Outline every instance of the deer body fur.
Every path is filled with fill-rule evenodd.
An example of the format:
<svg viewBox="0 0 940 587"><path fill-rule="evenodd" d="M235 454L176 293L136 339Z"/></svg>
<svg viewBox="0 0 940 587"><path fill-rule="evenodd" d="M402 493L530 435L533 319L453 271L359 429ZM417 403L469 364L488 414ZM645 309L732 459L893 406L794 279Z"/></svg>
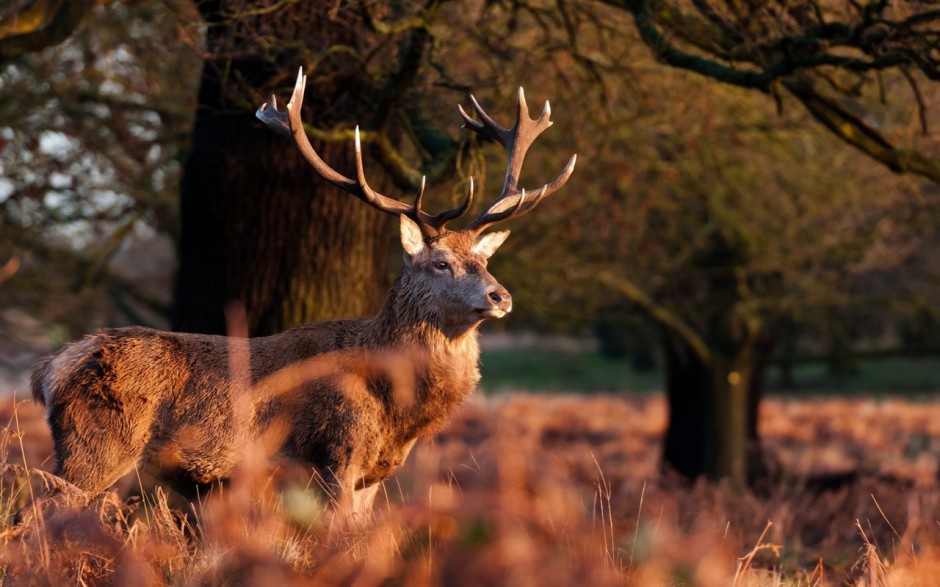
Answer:
<svg viewBox="0 0 940 587"><path fill-rule="evenodd" d="M348 179L325 164L309 144L299 116L305 78L300 74L287 113L264 105L257 117L293 140L320 176L376 208L399 217L405 267L372 320L332 320L308 324L271 336L252 339L168 332L136 327L101 330L40 360L31 375L33 398L44 404L54 440L59 475L89 493L101 492L138 464L187 494L200 486L229 478L249 448L256 446L313 467L332 496L359 513L370 506L379 482L387 478L405 459L417 439L441 425L479 381L477 329L482 320L503 317L513 308L510 295L486 269L487 260L509 235L508 231L484 233L490 226L530 211L549 193L561 188L574 168L574 157L560 176L533 194L516 188L526 148L550 124L548 103L539 119L531 120L520 89L516 124L511 130L499 126L472 100L482 123L461 112L470 130L503 144L510 156L503 193L463 230L449 231L443 225L471 207L472 185L463 206L431 216L421 209L422 186L413 207L373 191L364 181L358 132L356 136L357 180Z"/></svg>
<svg viewBox="0 0 940 587"><path fill-rule="evenodd" d="M440 320L440 292L420 293L425 281L407 271L392 288L379 314L372 320L334 320L304 325L273 336L245 339L161 331L137 327L102 330L39 361L32 375L33 398L44 404L56 444L60 474L75 485L92 492L104 490L138 463L182 489L227 478L241 457L246 441L261 441L268 448L310 464L339 492L344 488L364 489L386 478L403 461L418 437L436 428L475 387L479 379L476 325L484 318L476 315L456 324ZM248 385L240 388L229 367L234 345L247 344ZM404 389L396 389L381 357L393 359L408 371ZM307 365L285 388L276 376L283 369ZM481 265L485 258L466 249L471 263ZM500 288L491 277L481 290ZM504 293L502 307L508 309L509 295ZM379 357L378 364L368 364L369 357Z"/></svg>

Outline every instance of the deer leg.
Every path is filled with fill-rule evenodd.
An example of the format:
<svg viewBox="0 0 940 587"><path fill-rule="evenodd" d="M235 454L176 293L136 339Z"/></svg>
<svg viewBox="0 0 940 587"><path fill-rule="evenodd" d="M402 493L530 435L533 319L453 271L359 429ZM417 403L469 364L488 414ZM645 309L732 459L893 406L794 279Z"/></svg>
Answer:
<svg viewBox="0 0 940 587"><path fill-rule="evenodd" d="M374 500L380 485L378 482L368 487L362 489L356 490L352 493L349 515L350 525L355 528L360 529L368 525L372 518Z"/></svg>
<svg viewBox="0 0 940 587"><path fill-rule="evenodd" d="M332 474L320 478L321 485L331 502L326 510L327 518L327 526L334 530L357 530L367 527L371 519L372 504L380 484L375 483L363 488L357 488L357 481L361 481L361 477L347 471L343 474L338 475Z"/></svg>
<svg viewBox="0 0 940 587"><path fill-rule="evenodd" d="M373 519L372 508L375 496L380 484L375 484L366 488L355 490L349 487L336 487L331 505L325 511L326 526L332 531L353 531L362 530L368 527Z"/></svg>

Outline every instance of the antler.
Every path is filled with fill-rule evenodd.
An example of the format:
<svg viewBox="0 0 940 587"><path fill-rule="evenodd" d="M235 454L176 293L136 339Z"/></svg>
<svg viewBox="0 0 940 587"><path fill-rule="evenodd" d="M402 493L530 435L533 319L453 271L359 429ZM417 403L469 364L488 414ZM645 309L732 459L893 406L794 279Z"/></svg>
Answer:
<svg viewBox="0 0 940 587"><path fill-rule="evenodd" d="M433 215L424 212L421 208L425 185L425 180L423 176L413 207L377 192L368 185L363 168L361 146L358 125L355 130L355 149L357 173L356 180L351 179L333 169L321 159L310 143L302 124L301 111L306 80L301 67L286 112L278 110L276 97L272 95L270 108L266 102L256 111L256 117L271 128L293 140L303 155L318 174L324 179L335 186L353 195L379 210L396 216L404 214L416 221L431 233L436 234L443 232L446 223L464 214L470 207L473 197L473 183L471 179L466 199L461 206Z"/></svg>
<svg viewBox="0 0 940 587"><path fill-rule="evenodd" d="M576 161L576 155L572 156L560 175L537 191L527 193L525 189L518 189L519 176L527 150L534 140L545 130L553 124L550 120L551 109L548 100L537 120L531 119L521 86L518 93L519 100L517 110L516 122L512 129L503 128L487 115L475 98L471 95L472 106L482 122L472 119L460 105L460 112L465 122L464 126L482 136L493 140L503 145L508 154L507 170L502 191L495 201L467 226L466 230L479 234L495 224L526 214L537 206L543 198L556 191L564 185L573 171Z"/></svg>

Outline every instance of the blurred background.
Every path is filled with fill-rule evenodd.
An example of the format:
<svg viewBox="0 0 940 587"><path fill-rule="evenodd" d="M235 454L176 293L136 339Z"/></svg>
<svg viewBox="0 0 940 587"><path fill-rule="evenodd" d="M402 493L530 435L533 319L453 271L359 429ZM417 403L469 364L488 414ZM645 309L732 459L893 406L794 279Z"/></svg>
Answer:
<svg viewBox="0 0 940 587"><path fill-rule="evenodd" d="M734 2L701 0L411 1L177 0L7 0L0 8L0 367L7 389L21 390L34 358L98 327L137 324L192 332L225 333L224 306L235 299L246 306L251 335L264 336L314 319L372 315L400 264L395 222L315 178L293 144L260 125L253 111L273 93L286 103L300 65L308 76L304 118L315 147L335 168L352 173L352 127L361 125L370 184L407 199L426 174L430 209L454 206L473 176L483 203L497 195L505 163L504 153L461 130L457 107L472 93L499 123L511 124L520 85L535 113L550 98L555 126L533 146L522 175L525 186L550 181L575 152L579 164L567 187L510 227L514 235L491 261L491 271L517 300L512 316L483 328L483 390L664 393L669 407L662 459L684 476L728 477L743 484L763 471L757 416L762 394L859 393L922 397L940 387L940 254L940 135L935 117L940 101L940 12L931 2L858 3L829 0Z"/></svg>

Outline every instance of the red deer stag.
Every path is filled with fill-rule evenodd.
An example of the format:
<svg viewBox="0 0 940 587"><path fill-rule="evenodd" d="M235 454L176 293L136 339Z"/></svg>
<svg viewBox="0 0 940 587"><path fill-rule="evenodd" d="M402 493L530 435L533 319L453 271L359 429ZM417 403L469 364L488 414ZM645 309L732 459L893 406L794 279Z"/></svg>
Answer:
<svg viewBox="0 0 940 587"><path fill-rule="evenodd" d="M422 210L423 183L412 206L373 191L364 178L358 128L356 134L357 179L348 178L328 166L313 149L303 129L300 115L306 79L301 70L286 112L278 111L275 99L259 108L257 118L293 140L306 159L323 179L382 211L399 217L405 264L377 315L371 320L339 319L306 324L273 336L248 339L170 332L134 327L101 330L40 360L31 375L33 398L46 406L61 477L91 494L102 492L138 464L182 491L229 478L249 442L261 441L275 453L312 466L334 496L359 513L369 508L379 483L403 462L417 438L435 429L472 392L479 381L477 327L485 319L502 317L512 310L511 296L487 270L487 260L509 235L508 231L483 233L493 225L526 214L565 183L575 167L574 155L557 179L532 192L517 187L524 156L532 141L551 125L548 101L538 119L532 120L520 88L516 124L509 130L495 123L471 96L479 123L460 108L465 127L506 147L508 162L502 193L463 230L447 230L444 225L469 210L473 197L473 183L460 207L431 215ZM232 350L242 348L244 361L233 360Z"/></svg>

